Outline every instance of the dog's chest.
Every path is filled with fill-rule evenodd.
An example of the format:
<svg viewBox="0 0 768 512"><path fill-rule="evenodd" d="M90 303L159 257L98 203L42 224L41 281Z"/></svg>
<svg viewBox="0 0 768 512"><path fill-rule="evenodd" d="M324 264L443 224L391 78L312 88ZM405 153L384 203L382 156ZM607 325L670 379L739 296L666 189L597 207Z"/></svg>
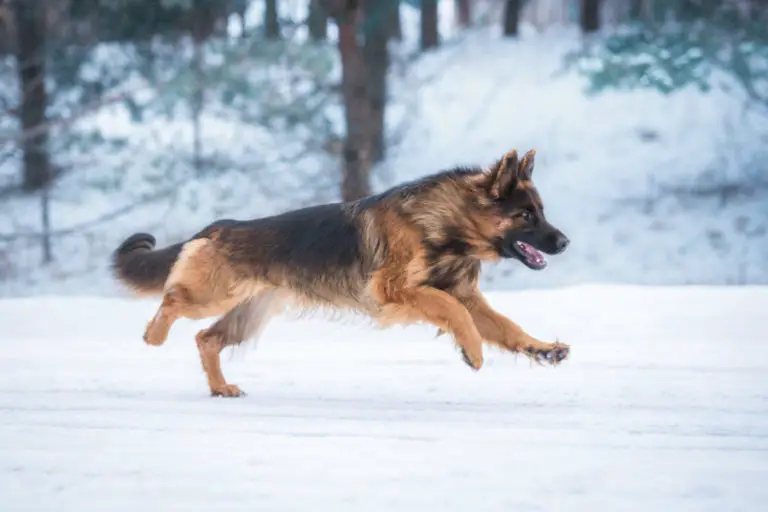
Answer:
<svg viewBox="0 0 768 512"><path fill-rule="evenodd" d="M476 284L479 277L480 269L480 263L473 259L464 257L444 256L444 257L433 260L429 266L428 277L424 284L445 291L460 292L463 290L471 290Z"/></svg>

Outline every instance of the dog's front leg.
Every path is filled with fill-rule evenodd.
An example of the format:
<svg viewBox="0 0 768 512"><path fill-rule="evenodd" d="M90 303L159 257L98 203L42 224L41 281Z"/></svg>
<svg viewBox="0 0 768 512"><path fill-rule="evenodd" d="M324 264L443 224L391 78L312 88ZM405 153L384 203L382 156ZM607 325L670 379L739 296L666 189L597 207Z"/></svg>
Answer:
<svg viewBox="0 0 768 512"><path fill-rule="evenodd" d="M444 331L452 333L457 343L461 348L465 362L476 371L483 366L482 337L468 310L459 300L447 293L438 289L426 286L398 291L396 302L407 307L410 311L410 316L415 316L438 327Z"/></svg>
<svg viewBox="0 0 768 512"><path fill-rule="evenodd" d="M554 365L568 357L570 348L568 345L541 341L531 336L511 320L492 309L479 291L462 301L467 308L483 339L512 352L520 352L537 361L544 362Z"/></svg>

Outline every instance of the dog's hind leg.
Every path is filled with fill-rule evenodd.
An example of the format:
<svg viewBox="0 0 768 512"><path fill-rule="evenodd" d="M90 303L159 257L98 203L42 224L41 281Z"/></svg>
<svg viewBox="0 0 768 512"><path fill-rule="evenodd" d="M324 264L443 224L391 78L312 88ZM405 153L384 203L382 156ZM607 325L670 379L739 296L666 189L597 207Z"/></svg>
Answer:
<svg viewBox="0 0 768 512"><path fill-rule="evenodd" d="M218 250L213 241L204 238L194 240L185 244L165 284L163 300L153 319L147 325L143 339L148 344L158 346L164 343L174 322L180 318L198 319L220 315L230 310L253 293L255 284L241 278L231 266L225 254Z"/></svg>
<svg viewBox="0 0 768 512"><path fill-rule="evenodd" d="M186 294L186 289L175 287L166 291L161 304L151 321L147 324L143 338L146 343L155 346L161 346L166 340L173 324L181 315L184 299L183 295Z"/></svg>
<svg viewBox="0 0 768 512"><path fill-rule="evenodd" d="M511 320L492 309L483 296L478 292L463 301L470 313L480 333L485 340L498 346L508 351L522 353L538 362L542 362L555 365L568 357L570 349L568 345L560 343L552 343L541 341L531 336Z"/></svg>
<svg viewBox="0 0 768 512"><path fill-rule="evenodd" d="M237 306L222 317L209 328L201 330L196 336L196 340L201 359L203 369L206 374L212 396L219 396L236 397L244 394L237 385L227 383L221 370L220 353L225 347L238 344L249 339L256 338L264 328L274 310L275 303L274 292L268 290L250 298Z"/></svg>

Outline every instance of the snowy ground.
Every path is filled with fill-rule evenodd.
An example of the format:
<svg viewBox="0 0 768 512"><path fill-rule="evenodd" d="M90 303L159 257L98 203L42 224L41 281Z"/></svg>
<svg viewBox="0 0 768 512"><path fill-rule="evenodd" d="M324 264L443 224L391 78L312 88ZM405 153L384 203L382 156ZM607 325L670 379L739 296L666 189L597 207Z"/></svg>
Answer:
<svg viewBox="0 0 768 512"><path fill-rule="evenodd" d="M447 338L433 339L434 330L422 326L378 332L356 323L328 323L320 319L297 321L279 320L270 325L257 349L224 359L224 375L250 393L243 399L209 398L192 339L197 323L180 322L163 348L145 347L139 336L156 303L90 298L32 298L0 301L0 316L5 319L0 341L0 508L5 512L27 511L304 510L662 511L760 511L768 497L768 347L763 316L768 309L768 288L653 288L584 287L490 295L491 303L536 335L572 343L572 358L559 368L531 367L525 359L489 351L486 367L476 374L467 369Z"/></svg>

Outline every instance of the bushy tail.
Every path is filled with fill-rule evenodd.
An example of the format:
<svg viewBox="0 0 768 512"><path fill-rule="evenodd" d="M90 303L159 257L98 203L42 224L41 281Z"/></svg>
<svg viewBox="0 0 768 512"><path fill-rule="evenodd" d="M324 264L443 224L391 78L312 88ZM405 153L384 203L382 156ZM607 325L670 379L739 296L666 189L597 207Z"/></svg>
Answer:
<svg viewBox="0 0 768 512"><path fill-rule="evenodd" d="M159 250L154 250L156 240L152 235L145 233L136 233L125 240L114 252L112 256L112 263L114 275L118 279L138 293L156 295L161 294L166 280L181 250L183 243L176 244Z"/></svg>

